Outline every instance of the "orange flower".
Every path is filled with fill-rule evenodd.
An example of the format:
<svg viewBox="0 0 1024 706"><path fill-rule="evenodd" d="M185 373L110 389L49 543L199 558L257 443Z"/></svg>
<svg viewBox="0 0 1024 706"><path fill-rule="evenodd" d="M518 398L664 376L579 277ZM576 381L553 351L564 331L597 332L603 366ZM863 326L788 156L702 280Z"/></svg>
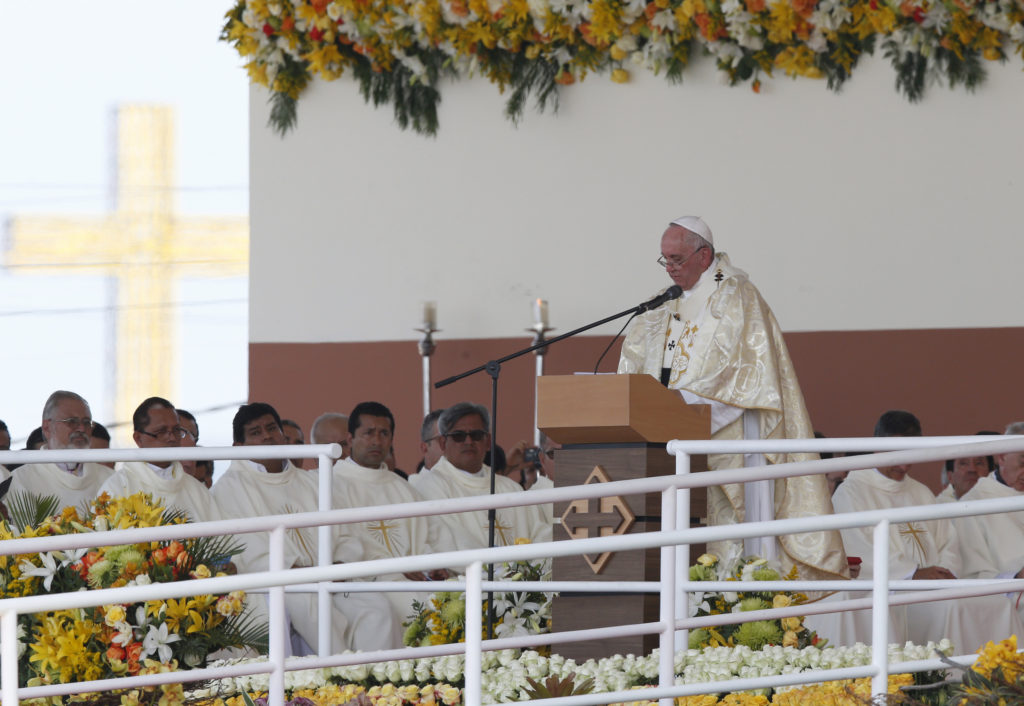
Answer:
<svg viewBox="0 0 1024 706"><path fill-rule="evenodd" d="M764 11L766 6L765 0L745 0L745 4L748 12L753 13L759 13Z"/></svg>
<svg viewBox="0 0 1024 706"><path fill-rule="evenodd" d="M174 560L184 549L183 545L176 540L175 540L170 543L166 549L166 555L168 559Z"/></svg>
<svg viewBox="0 0 1024 706"><path fill-rule="evenodd" d="M282 20L281 27L281 32L287 32L293 30L296 22L292 16L287 16Z"/></svg>
<svg viewBox="0 0 1024 706"><path fill-rule="evenodd" d="M817 0L792 0L793 7L796 12L803 17L809 17L813 12L817 3Z"/></svg>
<svg viewBox="0 0 1024 706"><path fill-rule="evenodd" d="M555 79L555 82L559 84L564 86L573 84L575 81L573 74L569 71L561 70Z"/></svg>
<svg viewBox="0 0 1024 706"><path fill-rule="evenodd" d="M330 0L311 0L310 4L314 10L317 14L322 15L326 12L326 8Z"/></svg>
<svg viewBox="0 0 1024 706"><path fill-rule="evenodd" d="M115 645L111 645L106 652L108 660L116 660L123 661L126 655L126 651L122 647Z"/></svg>
<svg viewBox="0 0 1024 706"><path fill-rule="evenodd" d="M133 642L128 647L126 653L129 661L137 663L143 650L143 646L141 642Z"/></svg>

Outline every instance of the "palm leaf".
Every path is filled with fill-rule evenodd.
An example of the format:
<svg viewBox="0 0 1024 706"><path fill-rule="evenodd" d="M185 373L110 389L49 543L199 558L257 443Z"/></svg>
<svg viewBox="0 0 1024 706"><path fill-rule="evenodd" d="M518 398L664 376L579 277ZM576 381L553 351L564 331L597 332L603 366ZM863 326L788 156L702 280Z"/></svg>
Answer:
<svg viewBox="0 0 1024 706"><path fill-rule="evenodd" d="M57 496L44 496L25 491L18 491L7 498L6 503L12 524L23 530L27 527L35 527L54 515L61 509L61 502Z"/></svg>

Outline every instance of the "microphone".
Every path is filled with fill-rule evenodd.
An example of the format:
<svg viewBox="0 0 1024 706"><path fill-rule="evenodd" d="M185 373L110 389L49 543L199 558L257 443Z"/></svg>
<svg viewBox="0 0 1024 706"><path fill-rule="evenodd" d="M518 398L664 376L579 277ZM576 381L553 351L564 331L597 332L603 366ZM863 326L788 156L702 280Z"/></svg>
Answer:
<svg viewBox="0 0 1024 706"><path fill-rule="evenodd" d="M679 298L682 294L682 288L678 285L673 285L661 294L639 305L636 313L643 313L656 308L671 300Z"/></svg>

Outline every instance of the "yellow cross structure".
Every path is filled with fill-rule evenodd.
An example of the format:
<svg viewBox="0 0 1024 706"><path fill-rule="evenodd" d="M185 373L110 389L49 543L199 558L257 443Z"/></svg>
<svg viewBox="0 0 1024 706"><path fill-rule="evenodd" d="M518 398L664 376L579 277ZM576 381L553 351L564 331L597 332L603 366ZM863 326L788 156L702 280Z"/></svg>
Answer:
<svg viewBox="0 0 1024 706"><path fill-rule="evenodd" d="M510 525L503 524L499 516L496 514L495 526L496 540L500 541L500 545L496 544L496 546L509 546L515 544L515 537L511 538L505 533L512 531L513 527ZM485 531L489 532L489 522L482 525Z"/></svg>
<svg viewBox="0 0 1024 706"><path fill-rule="evenodd" d="M9 221L5 265L43 272L58 269L62 272L95 273L113 278L117 285L115 388L115 420L128 421L137 405L148 396L159 395L176 399L177 349L174 299L176 278L184 276L230 277L247 274L249 243L248 217L182 217L175 213L175 150L173 109L164 106L128 105L117 108L116 204L113 212L103 216L18 216Z"/></svg>

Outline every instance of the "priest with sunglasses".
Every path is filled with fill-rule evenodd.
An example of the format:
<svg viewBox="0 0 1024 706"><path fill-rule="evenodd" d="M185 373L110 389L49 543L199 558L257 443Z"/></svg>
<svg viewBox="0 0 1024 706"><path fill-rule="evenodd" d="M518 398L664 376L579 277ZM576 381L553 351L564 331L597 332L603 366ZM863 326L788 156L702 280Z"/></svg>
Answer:
<svg viewBox="0 0 1024 706"><path fill-rule="evenodd" d="M409 481L417 491L427 499L445 500L452 498L490 494L491 469L482 462L490 446L489 415L484 406L462 401L444 411L438 421L439 441L444 454L427 474L422 472L409 477ZM535 542L550 541L551 529L535 506L500 508L496 513L494 546L511 545L521 538ZM440 516L450 529L459 550L488 547L488 512L482 510ZM519 485L505 476L497 475L495 481L495 493L524 492Z"/></svg>

